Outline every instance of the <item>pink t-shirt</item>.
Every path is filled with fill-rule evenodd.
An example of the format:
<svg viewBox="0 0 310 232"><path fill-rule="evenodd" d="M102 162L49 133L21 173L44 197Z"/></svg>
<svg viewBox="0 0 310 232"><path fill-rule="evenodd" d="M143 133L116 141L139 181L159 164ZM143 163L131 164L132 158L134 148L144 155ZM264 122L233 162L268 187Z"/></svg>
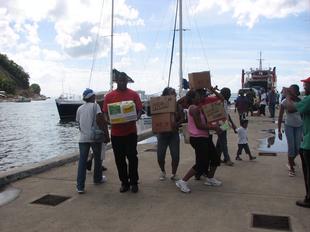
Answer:
<svg viewBox="0 0 310 232"><path fill-rule="evenodd" d="M197 107L199 106L192 105L190 107L189 105L188 116L188 131L190 135L190 137L209 137L209 134L207 130L202 130L197 128L194 120L193 116L190 115L190 109L193 107ZM200 114L201 120L203 125L206 125L206 122L203 114L200 109Z"/></svg>

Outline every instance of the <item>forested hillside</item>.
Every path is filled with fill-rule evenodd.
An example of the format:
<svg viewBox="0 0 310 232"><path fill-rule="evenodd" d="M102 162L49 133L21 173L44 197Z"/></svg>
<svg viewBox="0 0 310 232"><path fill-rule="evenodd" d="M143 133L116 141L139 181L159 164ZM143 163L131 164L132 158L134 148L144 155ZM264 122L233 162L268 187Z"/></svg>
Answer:
<svg viewBox="0 0 310 232"><path fill-rule="evenodd" d="M29 74L24 71L23 67L22 67L14 62L14 61L9 59L5 54L0 54L0 90L5 92L9 94L14 94L17 92L24 90L28 91L29 89Z"/></svg>

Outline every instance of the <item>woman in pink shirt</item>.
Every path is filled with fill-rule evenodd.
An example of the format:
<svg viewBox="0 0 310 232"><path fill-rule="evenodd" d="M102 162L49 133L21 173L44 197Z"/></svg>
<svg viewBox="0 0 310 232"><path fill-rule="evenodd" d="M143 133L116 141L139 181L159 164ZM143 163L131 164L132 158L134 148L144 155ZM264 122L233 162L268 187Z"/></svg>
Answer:
<svg viewBox="0 0 310 232"><path fill-rule="evenodd" d="M216 180L214 176L216 169L220 164L220 158L217 152L211 136L209 134L209 129L213 129L219 132L220 128L218 126L215 128L211 128L207 126L206 118L205 118L201 109L200 104L205 96L205 90L190 90L186 96L188 101L190 105L188 109L188 131L190 135L190 145L194 148L196 157L196 161L194 165L186 174L182 179L176 182L176 186L184 193L188 193L191 191L189 187L187 182L190 178L196 174L200 176L204 173L207 173L207 179L205 184L211 186L217 186L221 185L221 181Z"/></svg>

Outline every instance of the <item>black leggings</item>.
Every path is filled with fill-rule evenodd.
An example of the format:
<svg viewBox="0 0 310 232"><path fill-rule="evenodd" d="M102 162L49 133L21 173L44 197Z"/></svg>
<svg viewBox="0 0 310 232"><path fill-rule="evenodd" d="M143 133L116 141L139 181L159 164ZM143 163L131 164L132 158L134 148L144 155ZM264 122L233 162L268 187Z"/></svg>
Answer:
<svg viewBox="0 0 310 232"><path fill-rule="evenodd" d="M209 138L203 137L190 137L190 143L193 148L194 148L196 157L196 160L195 164L192 168L196 171L196 175L200 176L204 173L208 173L209 167L216 167L220 165L220 157L218 154L214 144L212 140L212 136L207 137Z"/></svg>

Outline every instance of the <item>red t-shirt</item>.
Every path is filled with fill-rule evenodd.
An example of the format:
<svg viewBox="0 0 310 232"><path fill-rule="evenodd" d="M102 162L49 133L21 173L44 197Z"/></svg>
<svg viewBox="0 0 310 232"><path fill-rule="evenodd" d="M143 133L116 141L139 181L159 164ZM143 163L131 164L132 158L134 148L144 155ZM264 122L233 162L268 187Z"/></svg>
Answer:
<svg viewBox="0 0 310 232"><path fill-rule="evenodd" d="M108 108L107 106L108 104L117 102L126 101L132 100L135 104L137 112L142 110L142 103L139 96L136 92L128 88L124 91L115 90L107 94L104 99L103 112L108 112ZM136 123L135 121L131 121L131 122L119 124L112 124L111 127L111 135L116 136L124 136L128 135L132 133L137 133Z"/></svg>

